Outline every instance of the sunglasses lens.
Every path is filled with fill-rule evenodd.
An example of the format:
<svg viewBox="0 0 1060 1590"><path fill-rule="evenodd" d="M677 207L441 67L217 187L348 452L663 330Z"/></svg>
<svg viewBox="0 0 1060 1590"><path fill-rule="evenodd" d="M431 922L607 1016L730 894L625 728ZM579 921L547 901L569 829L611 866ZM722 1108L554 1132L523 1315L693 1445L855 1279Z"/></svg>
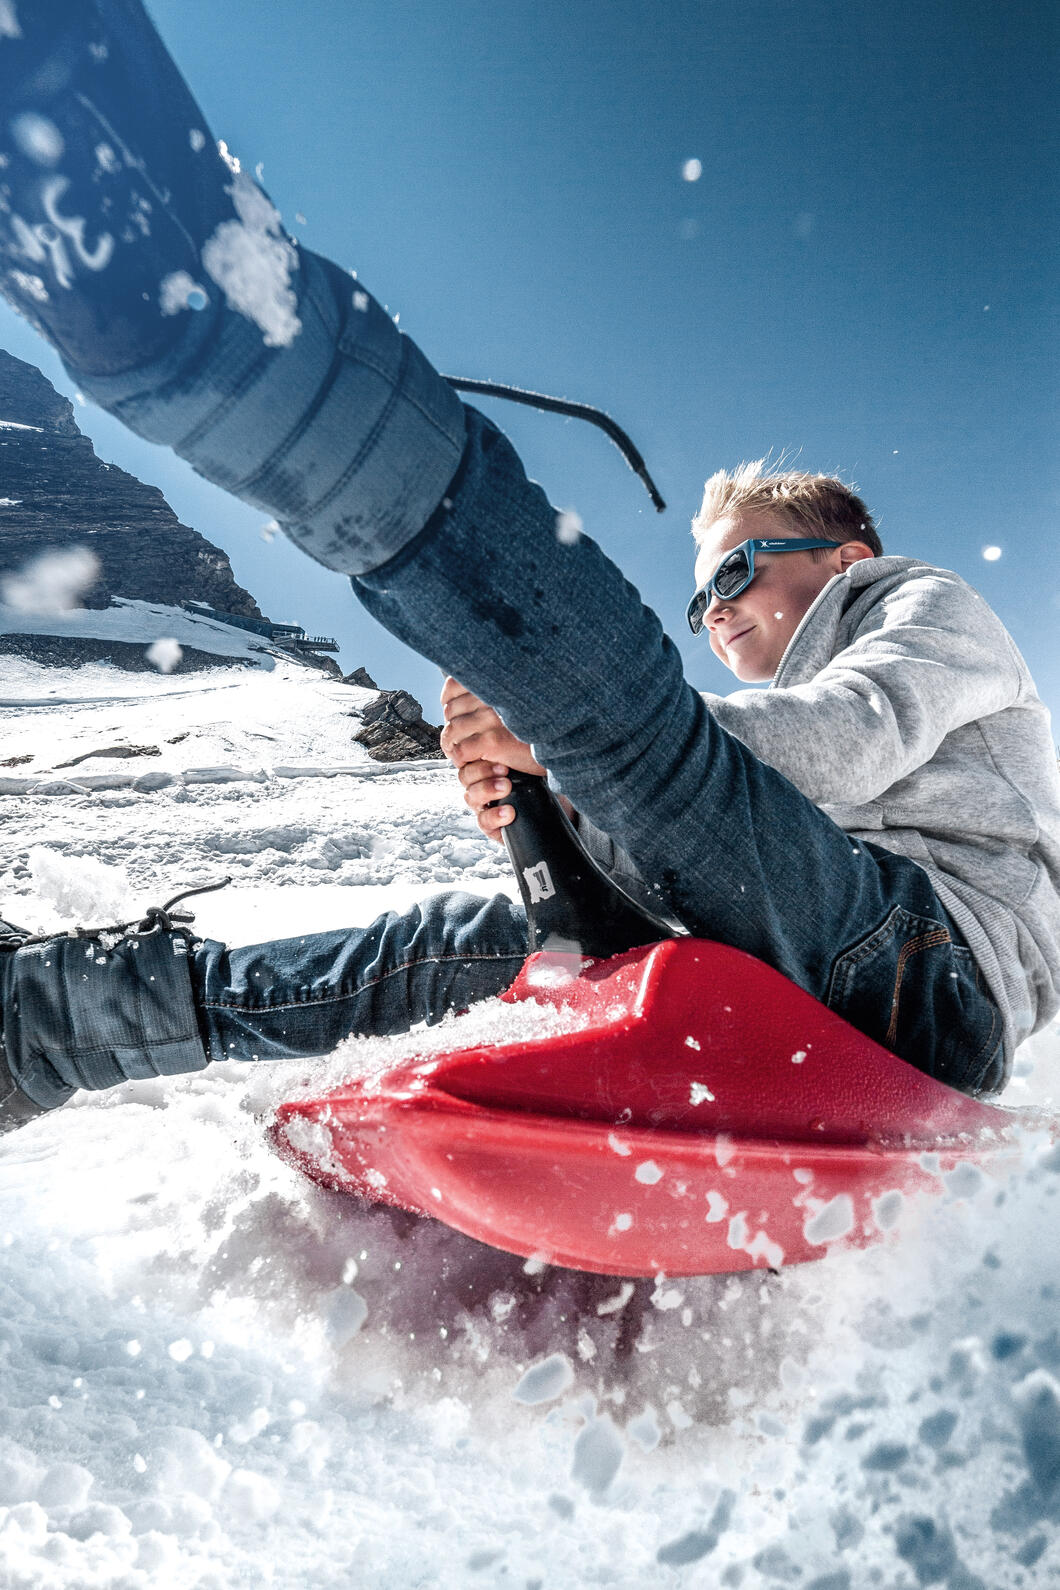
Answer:
<svg viewBox="0 0 1060 1590"><path fill-rule="evenodd" d="M714 575L713 586L720 599L727 600L736 594L747 583L749 572L749 565L746 553L743 549L737 549L722 561Z"/></svg>
<svg viewBox="0 0 1060 1590"><path fill-rule="evenodd" d="M687 621L693 634L698 635L702 631L706 609L708 604L708 594L699 590L692 599L686 611Z"/></svg>

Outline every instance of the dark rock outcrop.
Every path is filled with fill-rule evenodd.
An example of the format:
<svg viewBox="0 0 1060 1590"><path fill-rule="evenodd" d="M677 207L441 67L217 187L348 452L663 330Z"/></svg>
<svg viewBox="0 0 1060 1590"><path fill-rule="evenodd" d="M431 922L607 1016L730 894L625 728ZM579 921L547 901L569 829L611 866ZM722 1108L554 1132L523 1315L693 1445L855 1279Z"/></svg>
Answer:
<svg viewBox="0 0 1060 1590"><path fill-rule="evenodd" d="M157 668L147 659L144 641L129 642L121 640L29 634L0 634L0 657L17 656L46 667L73 668L92 663L106 663L127 672L157 673ZM249 659L211 653L183 645L181 658L170 671L174 673L193 673L211 669L252 666Z"/></svg>
<svg viewBox="0 0 1060 1590"><path fill-rule="evenodd" d="M99 582L82 598L87 607L104 608L113 595L176 606L184 599L200 600L232 613L261 616L252 596L235 582L227 555L178 519L160 491L96 457L91 441L79 431L72 406L37 368L0 349L0 576L16 572L45 550L76 545L88 548L100 562Z"/></svg>
<svg viewBox="0 0 1060 1590"><path fill-rule="evenodd" d="M444 754L440 748L440 729L424 721L420 704L405 690L384 691L360 713L363 726L354 736L355 742L365 746L372 758L383 763L427 758L443 760Z"/></svg>

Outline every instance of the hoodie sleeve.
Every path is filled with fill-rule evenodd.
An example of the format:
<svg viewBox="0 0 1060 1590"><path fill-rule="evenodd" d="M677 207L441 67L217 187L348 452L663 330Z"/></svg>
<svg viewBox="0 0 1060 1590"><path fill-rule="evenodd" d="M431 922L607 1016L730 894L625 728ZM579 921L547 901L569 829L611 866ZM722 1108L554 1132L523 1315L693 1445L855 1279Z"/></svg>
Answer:
<svg viewBox="0 0 1060 1590"><path fill-rule="evenodd" d="M933 570L889 589L866 613L850 642L808 682L761 691L742 690L725 697L704 693L704 699L716 721L818 804L858 805L874 800L909 773L929 761L945 737L959 727L1012 705L1022 687L1015 649L1003 625L982 598L955 574Z"/></svg>

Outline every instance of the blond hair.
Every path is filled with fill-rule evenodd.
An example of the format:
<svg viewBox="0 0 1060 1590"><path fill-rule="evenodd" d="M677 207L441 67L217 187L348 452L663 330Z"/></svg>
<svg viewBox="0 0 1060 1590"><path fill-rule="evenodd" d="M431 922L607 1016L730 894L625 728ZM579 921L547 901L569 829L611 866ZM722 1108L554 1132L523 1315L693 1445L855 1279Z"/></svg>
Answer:
<svg viewBox="0 0 1060 1590"><path fill-rule="evenodd" d="M719 470L706 481L701 509L691 524L696 543L701 545L711 525L721 516L732 513L770 512L781 515L804 536L843 542L855 540L866 542L876 557L883 554L882 544L872 516L861 498L838 478L772 466L764 459L742 463L733 471Z"/></svg>

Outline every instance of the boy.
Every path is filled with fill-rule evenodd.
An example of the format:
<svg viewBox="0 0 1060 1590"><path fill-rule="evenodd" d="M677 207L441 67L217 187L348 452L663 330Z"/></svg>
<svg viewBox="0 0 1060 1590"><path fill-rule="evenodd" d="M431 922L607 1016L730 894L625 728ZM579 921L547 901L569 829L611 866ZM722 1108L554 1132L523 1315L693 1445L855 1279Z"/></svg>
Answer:
<svg viewBox="0 0 1060 1590"><path fill-rule="evenodd" d="M358 282L287 238L269 201L215 142L137 0L37 0L0 45L0 94L9 114L0 233L0 287L56 346L81 387L145 437L170 444L204 474L275 517L310 556L350 575L358 599L391 630L448 671L446 746L487 831L505 820L484 805L505 793L503 767L545 766L578 813L586 841L689 930L754 952L912 1063L971 1093L1003 1087L1015 1044L1056 1010L1060 985L1060 803L1046 716L1013 645L985 604L953 575L882 553L863 504L836 482L743 472L709 481L690 619L743 681L773 679L773 690L703 698L690 689L659 623L593 541L557 539L554 513L500 432L454 393ZM74 937L12 946L0 958L6 1073L0 1126L59 1104L76 1088L204 1065L208 1059L322 1053L350 1032L392 1032L503 989L523 958L523 924L511 903L450 894L368 928L235 950L200 942L162 911L107 953Z"/></svg>

